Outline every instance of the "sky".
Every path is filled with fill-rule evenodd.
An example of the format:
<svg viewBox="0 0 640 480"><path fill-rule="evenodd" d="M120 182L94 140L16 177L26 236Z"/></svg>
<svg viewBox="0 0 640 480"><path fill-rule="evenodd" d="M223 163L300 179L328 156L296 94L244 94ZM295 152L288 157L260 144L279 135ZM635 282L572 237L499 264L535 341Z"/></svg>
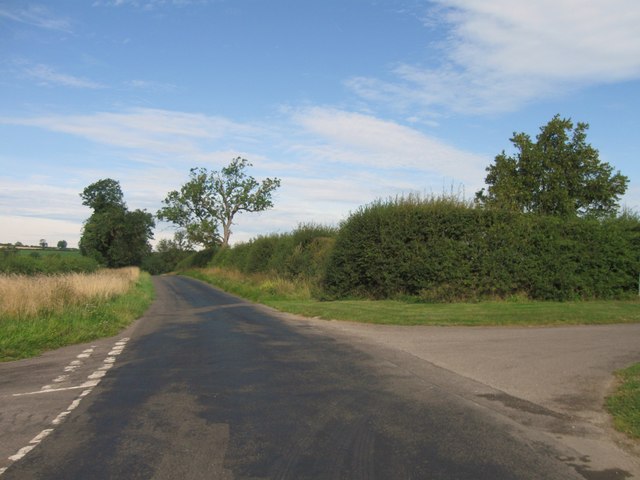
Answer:
<svg viewBox="0 0 640 480"><path fill-rule="evenodd" d="M432 195L451 194L469 199L484 185L485 169L500 152L514 153L510 139L515 131L534 135L555 115L590 124L586 139L614 169L629 177L629 187L621 204L640 212L640 28L640 2L634 0L173 0L0 0L0 243L38 244L40 238L55 246L60 239L75 247L91 210L81 204L80 191L98 179L111 178L120 182L128 208L156 213L167 193L184 185L193 166L218 171L239 155L249 160L254 178L276 177L282 180L271 210L236 216L232 244L270 233L286 233L306 223L337 225L360 207L378 199L410 194ZM158 221L154 242L174 235L172 225Z"/></svg>

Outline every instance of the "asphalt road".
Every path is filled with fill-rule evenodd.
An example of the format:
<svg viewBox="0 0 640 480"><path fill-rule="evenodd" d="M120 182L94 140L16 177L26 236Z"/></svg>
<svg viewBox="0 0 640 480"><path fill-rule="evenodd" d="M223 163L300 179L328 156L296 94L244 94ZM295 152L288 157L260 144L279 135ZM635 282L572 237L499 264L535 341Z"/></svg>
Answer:
<svg viewBox="0 0 640 480"><path fill-rule="evenodd" d="M308 322L295 322L216 290L200 282L182 277L155 278L158 298L144 318L118 339L107 339L77 353L71 347L50 357L0 368L0 427L8 429L0 438L33 446L0 467L1 479L306 479L588 479L612 480L634 478L627 464L599 468L600 463L562 440L568 436L589 435L589 427L565 414L527 401L424 360L408 352L375 343L359 341ZM94 357L70 361L68 368L80 362L79 368L42 386L64 356L73 359L75 354ZM20 421L33 430L19 429ZM55 414L57 404L65 407ZM40 408L41 414L28 414Z"/></svg>

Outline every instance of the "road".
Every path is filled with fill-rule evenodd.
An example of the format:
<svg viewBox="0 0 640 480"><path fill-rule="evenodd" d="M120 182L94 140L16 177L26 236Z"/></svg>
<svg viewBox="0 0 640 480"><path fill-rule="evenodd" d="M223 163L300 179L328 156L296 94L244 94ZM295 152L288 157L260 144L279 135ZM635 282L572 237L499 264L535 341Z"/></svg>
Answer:
<svg viewBox="0 0 640 480"><path fill-rule="evenodd" d="M0 405L4 411L0 424L6 431L0 438L30 446L8 463L0 463L0 479L340 479L591 479L614 480L637 477L636 460L613 446L585 453L581 444L564 440L592 436L593 426L563 413L512 395L388 345L361 340L316 321L296 321L221 292L195 280L179 277L156 277L157 299L143 319L118 339L105 340L81 351L95 359L83 364L58 383L39 387L63 359L77 353L72 346L54 355L12 366L0 365ZM20 421L33 430L18 428ZM42 414L28 413L41 408Z"/></svg>

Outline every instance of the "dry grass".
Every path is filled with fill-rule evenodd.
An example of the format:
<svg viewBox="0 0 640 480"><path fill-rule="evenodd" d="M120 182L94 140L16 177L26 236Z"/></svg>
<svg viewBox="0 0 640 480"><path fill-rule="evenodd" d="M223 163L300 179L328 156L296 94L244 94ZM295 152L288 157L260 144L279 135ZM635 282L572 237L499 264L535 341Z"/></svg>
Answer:
<svg viewBox="0 0 640 480"><path fill-rule="evenodd" d="M49 276L0 275L0 319L5 316L25 318L31 317L43 312L60 312L66 307L96 303L104 301L127 292L138 279L141 271L136 267L128 267L120 269L104 270L89 274L74 273L61 275Z"/></svg>
<svg viewBox="0 0 640 480"><path fill-rule="evenodd" d="M213 284L222 289L257 302L261 302L267 299L311 300L312 296L312 286L310 282L305 280L291 280L279 276L262 273L244 274L234 269L213 267L205 269L197 269L186 272L186 274Z"/></svg>

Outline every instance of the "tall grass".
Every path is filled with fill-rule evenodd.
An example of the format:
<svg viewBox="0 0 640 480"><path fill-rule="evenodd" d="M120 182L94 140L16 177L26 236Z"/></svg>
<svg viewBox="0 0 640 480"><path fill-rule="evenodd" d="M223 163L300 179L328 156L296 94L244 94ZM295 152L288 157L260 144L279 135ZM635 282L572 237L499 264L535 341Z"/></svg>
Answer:
<svg viewBox="0 0 640 480"><path fill-rule="evenodd" d="M7 317L15 317L24 318L43 313L59 312L70 306L84 305L107 300L127 292L134 283L139 279L140 271L136 266L111 270L101 270L97 272L88 274L74 273L50 276L40 275L36 276L18 275L0 275L0 319Z"/></svg>
<svg viewBox="0 0 640 480"><path fill-rule="evenodd" d="M114 335L144 313L155 297L150 275L133 267L114 270L104 270L91 274L70 274L47 277L27 277L16 275L0 276L0 362L35 356L45 351L72 344L87 342L94 339Z"/></svg>
<svg viewBox="0 0 640 480"><path fill-rule="evenodd" d="M187 270L183 274L212 284L223 290L256 302L267 303L271 300L308 301L312 299L312 285L310 281L304 279L292 280L275 275L262 273L244 274L237 270L215 267L210 268Z"/></svg>

